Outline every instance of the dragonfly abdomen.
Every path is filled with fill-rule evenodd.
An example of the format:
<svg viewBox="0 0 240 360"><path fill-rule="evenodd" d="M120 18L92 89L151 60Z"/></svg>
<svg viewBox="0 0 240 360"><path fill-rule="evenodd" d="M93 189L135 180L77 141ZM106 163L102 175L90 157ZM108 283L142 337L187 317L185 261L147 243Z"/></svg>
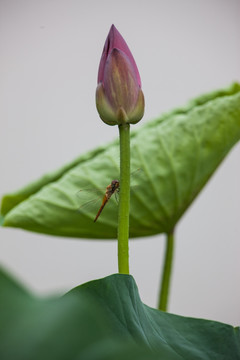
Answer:
<svg viewBox="0 0 240 360"><path fill-rule="evenodd" d="M105 195L104 196L102 202L102 204L94 220L95 223L103 210L105 206L111 197L115 192L119 190L119 181L117 180L113 180L110 185L107 186Z"/></svg>
<svg viewBox="0 0 240 360"><path fill-rule="evenodd" d="M100 208L94 220L95 223L103 210L109 199L105 194L104 196L101 207Z"/></svg>

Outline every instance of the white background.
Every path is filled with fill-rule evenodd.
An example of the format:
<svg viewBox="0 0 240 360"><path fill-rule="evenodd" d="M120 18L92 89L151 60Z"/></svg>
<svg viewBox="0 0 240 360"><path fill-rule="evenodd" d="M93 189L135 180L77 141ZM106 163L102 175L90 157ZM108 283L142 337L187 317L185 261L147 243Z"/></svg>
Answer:
<svg viewBox="0 0 240 360"><path fill-rule="evenodd" d="M95 107L95 91L98 66L104 42L110 27L113 22L129 45L138 65L142 80L146 103L145 122L165 111L184 104L192 97L228 85L235 80L240 81L240 49L239 45L240 23L240 0L182 0L158 1L140 0L102 1L58 0L0 0L0 161L1 165L0 194L15 190L31 181L73 159L78 155L107 142L117 136L117 128L107 126L99 120ZM240 148L238 143L177 226L176 252L169 310L174 313L189 316L208 318L236 325L240 323L240 290L239 285L240 259L240 192L239 188L240 178L239 162ZM117 272L116 242L63 239L26 232L16 229L0 228L0 263L19 278L29 288L38 294L62 293L81 283ZM130 261L131 271L137 282L142 300L150 306L156 306L162 261L164 236L157 236L130 242Z"/></svg>

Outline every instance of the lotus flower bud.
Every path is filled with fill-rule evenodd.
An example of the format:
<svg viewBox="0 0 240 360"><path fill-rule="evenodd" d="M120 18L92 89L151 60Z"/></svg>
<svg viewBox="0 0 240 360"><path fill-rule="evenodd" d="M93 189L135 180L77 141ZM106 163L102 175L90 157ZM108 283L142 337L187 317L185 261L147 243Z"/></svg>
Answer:
<svg viewBox="0 0 240 360"><path fill-rule="evenodd" d="M113 24L112 25L105 43L99 67L98 76L98 84L96 92L96 103L97 109L102 120L109 125L118 125L126 123L134 124L142 119L144 112L144 96L141 87L141 82L139 73L133 57L125 41Z"/></svg>

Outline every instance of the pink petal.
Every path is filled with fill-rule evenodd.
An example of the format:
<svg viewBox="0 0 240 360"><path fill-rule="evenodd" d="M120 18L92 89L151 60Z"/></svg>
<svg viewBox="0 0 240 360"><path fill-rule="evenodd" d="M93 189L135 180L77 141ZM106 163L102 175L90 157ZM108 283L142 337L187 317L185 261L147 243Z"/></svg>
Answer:
<svg viewBox="0 0 240 360"><path fill-rule="evenodd" d="M139 92L139 87L135 72L133 67L130 61L129 62L129 57L125 55L125 53L118 49L114 48L108 57L105 67L103 82L104 87L106 96L112 108L116 111L121 107L128 113L130 111L135 107Z"/></svg>
<svg viewBox="0 0 240 360"><path fill-rule="evenodd" d="M102 55L100 62L98 74L98 83L103 82L104 80L104 71L106 63L108 57L111 53L113 49L117 49L122 51L128 58L130 62L135 73L136 78L139 86L141 87L141 81L137 66L133 57L125 41L119 32L115 27L113 24L111 27L105 43Z"/></svg>

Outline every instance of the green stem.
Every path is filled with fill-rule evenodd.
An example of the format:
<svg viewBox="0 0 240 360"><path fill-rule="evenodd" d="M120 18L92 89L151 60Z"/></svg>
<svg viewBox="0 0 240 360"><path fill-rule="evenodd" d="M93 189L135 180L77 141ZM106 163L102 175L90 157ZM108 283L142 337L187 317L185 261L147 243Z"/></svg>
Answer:
<svg viewBox="0 0 240 360"><path fill-rule="evenodd" d="M129 221L130 199L130 124L119 125L120 147L120 195L119 202L118 225L118 265L119 273L129 274L129 251L128 247L129 229Z"/></svg>
<svg viewBox="0 0 240 360"><path fill-rule="evenodd" d="M159 310L166 311L167 311L168 305L169 292L170 284L172 269L173 256L174 246L174 231L173 231L169 233L168 233L166 238L165 253L164 265L163 270L159 300L159 304L158 306Z"/></svg>

